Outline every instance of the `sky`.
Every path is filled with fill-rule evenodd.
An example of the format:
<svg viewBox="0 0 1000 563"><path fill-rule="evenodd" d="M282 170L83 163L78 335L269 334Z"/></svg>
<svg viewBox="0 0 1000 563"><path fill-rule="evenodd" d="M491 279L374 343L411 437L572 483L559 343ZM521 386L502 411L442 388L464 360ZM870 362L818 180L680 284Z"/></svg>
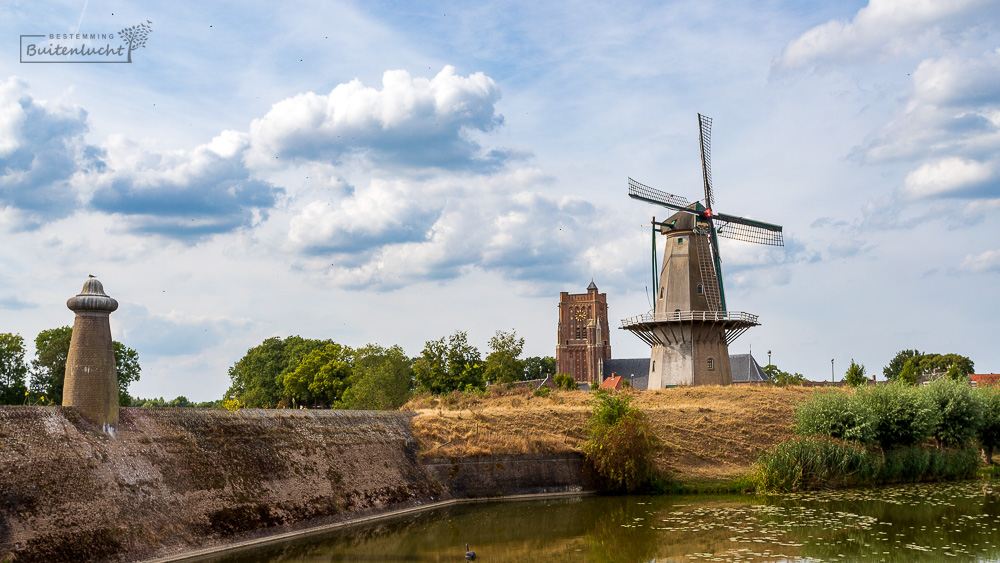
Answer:
<svg viewBox="0 0 1000 563"><path fill-rule="evenodd" d="M269 336L327 338L349 346L397 344L416 356L427 342L463 329L486 356L488 339L501 329L525 337L525 356L555 355L558 294L584 292L591 279L608 295L613 358L647 357L649 347L619 326L621 319L650 312L650 219L668 211L627 197L627 177L693 201L702 197L696 114L711 116L715 210L783 225L784 248L722 240L721 252L729 310L759 314L760 323L730 347L811 379L841 378L852 358L874 375L901 349L967 355L980 373L1000 372L1000 225L1000 2L977 0L776 1L578 2L198 2L144 3L90 0L0 3L0 332L19 333L30 343L40 331L74 322L65 302L94 274L121 306L111 317L113 336L139 353L143 374L129 390L133 396L214 400L230 386L227 369ZM53 40L66 45L120 45L119 30L145 23L148 37L128 64L23 63L23 35L115 34L115 40Z"/></svg>

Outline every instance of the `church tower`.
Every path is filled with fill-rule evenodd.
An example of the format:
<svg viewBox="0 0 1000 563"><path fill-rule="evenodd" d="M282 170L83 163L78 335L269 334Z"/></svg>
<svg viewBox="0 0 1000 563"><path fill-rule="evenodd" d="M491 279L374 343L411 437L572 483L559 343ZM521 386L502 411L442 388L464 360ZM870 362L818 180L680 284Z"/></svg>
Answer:
<svg viewBox="0 0 1000 563"><path fill-rule="evenodd" d="M599 384L604 362L611 359L611 352L608 319L607 297L606 293L600 293L593 279L584 294L560 293L558 332L556 355L558 372L572 375L578 383Z"/></svg>

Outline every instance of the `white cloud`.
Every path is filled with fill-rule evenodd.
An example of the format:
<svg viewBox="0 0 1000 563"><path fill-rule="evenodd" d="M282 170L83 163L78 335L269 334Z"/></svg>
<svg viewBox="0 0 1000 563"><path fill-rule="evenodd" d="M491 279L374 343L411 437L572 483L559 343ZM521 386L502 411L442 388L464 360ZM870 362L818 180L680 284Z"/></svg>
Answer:
<svg viewBox="0 0 1000 563"><path fill-rule="evenodd" d="M182 239L193 239L250 226L265 216L282 190L254 177L242 161L249 143L247 134L234 131L224 131L209 142L193 149L158 152L119 136L113 136L103 147L107 166L101 171L83 175L82 184L93 190L89 203L94 209L107 213L122 215L128 229L137 233L159 234Z"/></svg>
<svg viewBox="0 0 1000 563"><path fill-rule="evenodd" d="M950 56L922 61L913 74L913 91L899 116L875 134L863 149L863 157L868 163L897 159L920 159L930 157L949 157L982 158L994 156L1000 149L1000 48L975 57L964 59Z"/></svg>
<svg viewBox="0 0 1000 563"><path fill-rule="evenodd" d="M924 164L908 174L904 181L903 196L909 199L958 195L980 187L985 182L994 178L994 172L989 165L980 162L951 157Z"/></svg>
<svg viewBox="0 0 1000 563"><path fill-rule="evenodd" d="M25 213L6 214L7 228L34 228L48 220L66 216L77 207L77 196L71 184L72 175L79 169L100 165L91 148L86 146L82 138L87 131L87 114L81 108L47 103L35 100L27 92L27 84L15 76L0 83L0 208L14 208Z"/></svg>
<svg viewBox="0 0 1000 563"><path fill-rule="evenodd" d="M851 21L833 20L809 30L789 43L775 62L775 67L789 69L840 62L851 62L903 52L910 52L922 45L935 40L958 41L973 26L984 21L996 20L996 3L989 0L952 0L945 2L934 0L870 0L868 5L860 9Z"/></svg>
<svg viewBox="0 0 1000 563"><path fill-rule="evenodd" d="M254 162L259 165L273 164L284 159L344 162L357 156L383 167L446 168L478 168L491 164L498 156L483 154L469 133L490 131L503 120L493 108L500 98L500 89L491 78L480 72L464 77L456 74L454 67L446 66L432 79L412 76L403 69L384 72L381 91L365 86L358 79L336 86L327 96L309 92L276 103L264 117L254 120L250 127Z"/></svg>
<svg viewBox="0 0 1000 563"><path fill-rule="evenodd" d="M581 272L581 257L590 247L602 243L599 232L604 220L591 204L576 198L544 196L538 190L551 179L536 169L520 168L491 175L442 177L422 182L373 180L370 185L338 203L310 202L292 219L289 240L293 248L303 253L304 262L310 269L323 271L332 284L354 288L374 286L391 290L414 282L455 278L475 268L501 273L506 279L529 281L564 280Z"/></svg>
<svg viewBox="0 0 1000 563"><path fill-rule="evenodd" d="M993 272L1000 272L1000 250L990 250L977 255L967 255L958 268L962 271L974 273Z"/></svg>

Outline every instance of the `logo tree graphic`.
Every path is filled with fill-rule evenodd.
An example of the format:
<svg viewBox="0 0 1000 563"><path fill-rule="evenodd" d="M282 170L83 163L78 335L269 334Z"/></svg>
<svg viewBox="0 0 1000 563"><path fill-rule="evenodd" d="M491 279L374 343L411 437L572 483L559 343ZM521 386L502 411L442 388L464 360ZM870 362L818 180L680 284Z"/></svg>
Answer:
<svg viewBox="0 0 1000 563"><path fill-rule="evenodd" d="M124 28L118 32L120 37L126 42L128 50L128 63L132 63L131 55L132 51L141 47L144 48L149 35L152 31L151 25L152 21L146 20L148 22Z"/></svg>

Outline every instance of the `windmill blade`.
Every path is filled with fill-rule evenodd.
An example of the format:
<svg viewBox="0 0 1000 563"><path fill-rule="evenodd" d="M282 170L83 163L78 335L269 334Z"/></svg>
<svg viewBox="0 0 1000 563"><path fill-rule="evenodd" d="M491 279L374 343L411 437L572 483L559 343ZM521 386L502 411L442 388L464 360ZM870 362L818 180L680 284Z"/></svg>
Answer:
<svg viewBox="0 0 1000 563"><path fill-rule="evenodd" d="M714 214L714 225L718 236L742 241L775 246L783 246L783 234L781 226L768 223L725 214Z"/></svg>
<svg viewBox="0 0 1000 563"><path fill-rule="evenodd" d="M698 115L699 123L699 140L700 144L705 198L705 206L711 210L714 206L714 197L712 184L711 161L711 133L712 119L699 113Z"/></svg>
<svg viewBox="0 0 1000 563"><path fill-rule="evenodd" d="M684 197L671 194L646 186L638 182L631 178L628 178L629 190L629 197L676 210L690 213L698 215L694 210L687 208L690 204Z"/></svg>

